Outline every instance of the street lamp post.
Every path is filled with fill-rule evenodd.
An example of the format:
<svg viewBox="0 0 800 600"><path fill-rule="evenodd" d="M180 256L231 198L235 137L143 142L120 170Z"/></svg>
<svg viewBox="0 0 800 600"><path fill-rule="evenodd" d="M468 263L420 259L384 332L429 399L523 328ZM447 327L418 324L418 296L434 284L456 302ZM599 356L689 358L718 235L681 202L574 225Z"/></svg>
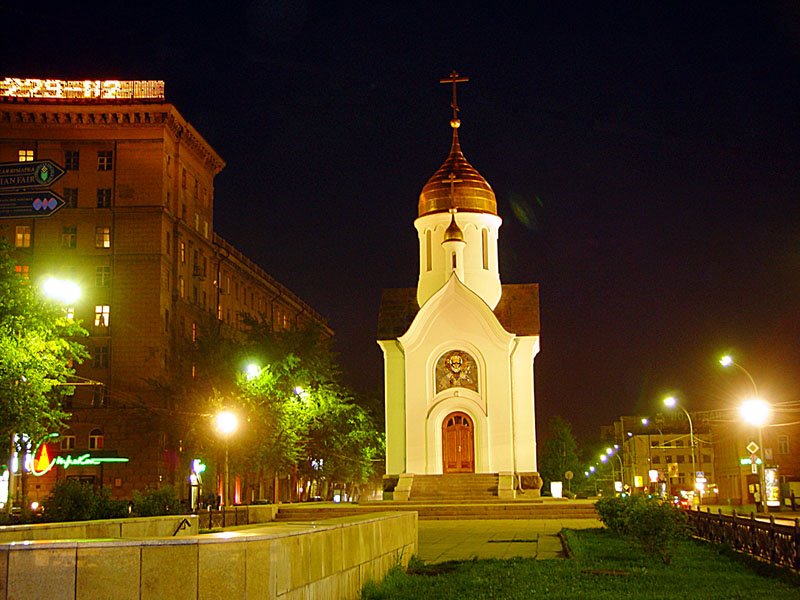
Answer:
<svg viewBox="0 0 800 600"><path fill-rule="evenodd" d="M230 495L229 484L229 436L234 433L238 426L238 420L235 414L229 411L222 411L216 415L215 422L216 430L223 438L225 442L225 453L224 472L223 491L221 501L222 506L227 507Z"/></svg>
<svg viewBox="0 0 800 600"><path fill-rule="evenodd" d="M688 419L690 430L690 440L692 464L692 482L693 484L692 489L695 494L697 490L697 484L696 479L697 475L695 457L695 440L693 430L693 423L690 415L686 409L678 403L676 397L670 396L664 399L664 404L669 408L674 408L676 406L682 410Z"/></svg>
<svg viewBox="0 0 800 600"><path fill-rule="evenodd" d="M768 511L765 496L765 462L766 458L763 440L763 427L769 416L770 408L768 403L760 399L758 388L754 379L747 369L738 363L734 361L730 355L725 355L719 361L722 366L726 368L730 366L734 366L747 376L752 386L754 395L751 399L745 401L740 407L739 412L745 421L757 427L758 431L758 442L761 461L760 469L758 469L759 489L763 510Z"/></svg>
<svg viewBox="0 0 800 600"><path fill-rule="evenodd" d="M770 407L768 403L758 397L754 397L743 402L739 409L740 414L745 421L757 427L758 431L758 438L759 452L761 455L761 466L759 470L759 484L760 498L763 510L768 512L765 484L765 458L763 436L763 427L769 417L770 411Z"/></svg>
<svg viewBox="0 0 800 600"><path fill-rule="evenodd" d="M623 463L621 458L618 452L615 452L615 448L608 447L606 450L606 454L601 455L601 461L606 462L608 456L616 456L620 463L620 480L624 489L624 482ZM614 470L612 465L612 476L613 478Z"/></svg>

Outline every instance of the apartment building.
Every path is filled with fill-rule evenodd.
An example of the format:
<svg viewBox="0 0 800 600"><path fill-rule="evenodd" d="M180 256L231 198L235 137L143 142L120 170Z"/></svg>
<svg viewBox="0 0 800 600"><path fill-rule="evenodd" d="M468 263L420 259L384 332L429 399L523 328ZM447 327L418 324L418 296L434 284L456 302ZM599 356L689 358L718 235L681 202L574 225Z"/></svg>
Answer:
<svg viewBox="0 0 800 600"><path fill-rule="evenodd" d="M193 457L170 418L171 401L155 390L152 382L171 376L195 377L194 365L187 367L180 350L212 326L227 336L243 329L242 314L266 321L279 330L316 325L327 337L334 334L323 317L214 231L214 179L226 162L163 95L164 82L80 82L0 79L0 163L51 160L66 172L50 187L66 204L44 216L4 216L0 221L0 236L15 247L19 273L33 282L49 274L74 281L82 287L82 298L69 308L91 334L85 342L92 357L77 368L76 390L69 407L73 419L49 453L73 458L67 469L61 464L39 478L27 478L27 496L35 500L45 496L55 479L71 476L111 489L112 497L127 498L135 491L170 483L185 491Z"/></svg>

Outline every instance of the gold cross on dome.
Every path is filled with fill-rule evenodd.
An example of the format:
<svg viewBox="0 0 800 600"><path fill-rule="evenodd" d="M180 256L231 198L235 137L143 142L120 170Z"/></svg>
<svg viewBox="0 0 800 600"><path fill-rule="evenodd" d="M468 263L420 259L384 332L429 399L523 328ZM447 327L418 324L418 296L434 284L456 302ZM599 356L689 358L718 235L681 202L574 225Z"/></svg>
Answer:
<svg viewBox="0 0 800 600"><path fill-rule="evenodd" d="M451 171L448 176L448 181L450 185L450 192L451 206L450 213L455 212L455 207L454 184L464 181L457 177L454 172Z"/></svg>
<svg viewBox="0 0 800 600"><path fill-rule="evenodd" d="M449 77L440 79L439 82L443 84L452 84L452 100L450 105L453 110L453 121L458 121L458 116L459 108L457 104L457 83L464 83L469 81L469 78L460 76L457 71L453 70Z"/></svg>

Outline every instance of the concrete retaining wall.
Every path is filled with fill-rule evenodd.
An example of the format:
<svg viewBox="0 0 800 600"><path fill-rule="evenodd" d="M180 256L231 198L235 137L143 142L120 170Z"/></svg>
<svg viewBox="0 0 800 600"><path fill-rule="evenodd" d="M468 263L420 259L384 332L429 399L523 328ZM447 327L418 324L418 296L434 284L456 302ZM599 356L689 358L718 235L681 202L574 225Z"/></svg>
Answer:
<svg viewBox="0 0 800 600"><path fill-rule="evenodd" d="M231 598L299 600L314 599L356 599L366 580L381 580L392 566L406 563L417 550L417 516L415 512L397 512L338 518L309 523L276 523L199 536L142 540L46 541L0 544L0 600L90 600L112 597L118 600L206 600L214 598Z"/></svg>
<svg viewBox="0 0 800 600"><path fill-rule="evenodd" d="M13 525L0 527L0 543L17 542L28 540L57 540L164 537L194 535L198 534L198 518L194 515L176 515L159 517L139 517L119 519ZM188 521L188 526L184 521Z"/></svg>

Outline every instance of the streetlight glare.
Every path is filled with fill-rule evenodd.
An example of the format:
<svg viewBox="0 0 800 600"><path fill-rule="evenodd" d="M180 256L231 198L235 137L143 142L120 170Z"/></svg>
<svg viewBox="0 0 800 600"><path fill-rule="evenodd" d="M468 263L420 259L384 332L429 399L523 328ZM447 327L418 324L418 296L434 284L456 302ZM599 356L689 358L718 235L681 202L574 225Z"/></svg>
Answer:
<svg viewBox="0 0 800 600"><path fill-rule="evenodd" d="M67 305L74 303L81 296L81 288L75 283L68 280L64 280L53 277L48 277L42 284L42 288L43 292L47 297Z"/></svg>
<svg viewBox="0 0 800 600"><path fill-rule="evenodd" d="M641 422L643 426L647 426L649 423L649 419L647 418L643 418L642 417Z"/></svg>
<svg viewBox="0 0 800 600"><path fill-rule="evenodd" d="M722 357L721 357L719 361L719 362L723 367L727 367L733 364L733 359L730 355L726 355Z"/></svg>
<svg viewBox="0 0 800 600"><path fill-rule="evenodd" d="M245 371L247 381L250 381L254 379L259 375L261 370L259 366L255 363L251 363L246 366Z"/></svg>
<svg viewBox="0 0 800 600"><path fill-rule="evenodd" d="M664 398L663 402L665 406L671 408L675 407L677 403L677 399L673 396L669 396L665 398Z"/></svg>
<svg viewBox="0 0 800 600"><path fill-rule="evenodd" d="M216 415L215 424L217 431L222 435L226 436L232 434L238 427L238 420L235 414L229 411L222 411Z"/></svg>
<svg viewBox="0 0 800 600"><path fill-rule="evenodd" d="M754 397L746 400L740 405L739 410L740 416L748 423L757 427L762 427L769 419L771 411L771 407L769 403L759 398Z"/></svg>
<svg viewBox="0 0 800 600"><path fill-rule="evenodd" d="M600 460L605 463L608 459L607 455L603 454L600 455Z"/></svg>

